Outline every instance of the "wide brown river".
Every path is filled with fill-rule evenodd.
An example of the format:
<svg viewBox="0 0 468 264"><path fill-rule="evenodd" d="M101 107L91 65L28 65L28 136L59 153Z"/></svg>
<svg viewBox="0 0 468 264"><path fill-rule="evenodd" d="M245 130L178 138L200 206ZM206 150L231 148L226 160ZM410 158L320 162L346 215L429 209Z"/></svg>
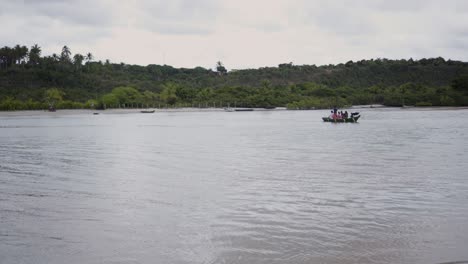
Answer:
<svg viewBox="0 0 468 264"><path fill-rule="evenodd" d="M0 264L123 263L243 263L248 264L265 263L397 263L426 264L468 260L468 109L360 109L362 116L359 124L333 124L320 121L329 111L189 112L157 112L153 114L103 112L99 116L88 112L22 113L0 113Z"/></svg>

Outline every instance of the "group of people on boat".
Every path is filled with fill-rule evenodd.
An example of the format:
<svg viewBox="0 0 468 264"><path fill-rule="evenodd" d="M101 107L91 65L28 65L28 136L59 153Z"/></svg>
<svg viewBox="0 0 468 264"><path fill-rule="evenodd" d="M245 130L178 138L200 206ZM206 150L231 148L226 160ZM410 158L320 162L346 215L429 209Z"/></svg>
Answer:
<svg viewBox="0 0 468 264"><path fill-rule="evenodd" d="M359 116L359 114L358 112L354 112L349 114L348 113L347 111L338 111L337 107L336 109L335 107L331 112L330 116L329 114L329 119L338 120L352 118L354 117L355 118Z"/></svg>
<svg viewBox="0 0 468 264"><path fill-rule="evenodd" d="M356 123L357 121L360 117L359 112L352 112L348 114L348 112L346 111L340 111L339 112L337 108L334 108L331 112L331 114L327 117L321 117L324 122L344 123Z"/></svg>
<svg viewBox="0 0 468 264"><path fill-rule="evenodd" d="M349 117L349 115L347 111L338 111L338 109L334 108L331 112L331 113L329 117L329 118L334 119L345 119Z"/></svg>

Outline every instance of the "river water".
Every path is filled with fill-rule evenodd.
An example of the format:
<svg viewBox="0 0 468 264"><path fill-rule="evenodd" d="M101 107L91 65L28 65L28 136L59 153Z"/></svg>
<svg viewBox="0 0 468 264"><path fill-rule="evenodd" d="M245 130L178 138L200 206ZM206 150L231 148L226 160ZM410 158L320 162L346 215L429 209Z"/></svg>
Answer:
<svg viewBox="0 0 468 264"><path fill-rule="evenodd" d="M250 263L435 263L468 260L468 110L406 109L360 109L362 117L359 124L334 124L321 122L321 118L327 111L199 112L158 112L151 114L103 112L100 116L85 112L18 114L0 113L0 263Z"/></svg>

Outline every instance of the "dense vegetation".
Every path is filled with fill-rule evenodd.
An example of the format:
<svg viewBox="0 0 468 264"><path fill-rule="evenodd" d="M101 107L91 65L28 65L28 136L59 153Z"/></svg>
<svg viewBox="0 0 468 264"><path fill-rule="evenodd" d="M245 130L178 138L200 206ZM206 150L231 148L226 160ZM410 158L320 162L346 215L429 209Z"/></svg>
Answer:
<svg viewBox="0 0 468 264"><path fill-rule="evenodd" d="M368 104L382 104L390 106L412 105L421 106L468 106L468 63L437 58L414 60L403 60L373 59L354 62L350 61L344 64L319 66L284 63L274 67L228 71L219 61L214 70L197 67L192 69L176 68L166 65L153 65L143 66L94 61L91 52L85 55L77 54L73 55L68 47L64 46L60 53L42 57L40 47L36 45L29 47L18 45L0 48L0 110L47 109L50 105L57 108L132 107L176 107L187 106L206 107L230 105L256 107L286 106L291 109L327 108L333 106Z"/></svg>

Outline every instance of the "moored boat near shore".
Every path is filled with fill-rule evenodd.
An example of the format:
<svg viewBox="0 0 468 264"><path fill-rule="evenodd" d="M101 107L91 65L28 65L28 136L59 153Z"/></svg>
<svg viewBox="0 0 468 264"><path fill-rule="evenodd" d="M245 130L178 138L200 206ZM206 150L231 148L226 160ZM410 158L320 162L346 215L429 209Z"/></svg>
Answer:
<svg viewBox="0 0 468 264"><path fill-rule="evenodd" d="M223 109L227 112L239 112L248 111L252 111L255 109L251 108L234 108L228 107Z"/></svg>
<svg viewBox="0 0 468 264"><path fill-rule="evenodd" d="M252 111L255 109L251 108L235 108L234 110L238 112L245 111Z"/></svg>

